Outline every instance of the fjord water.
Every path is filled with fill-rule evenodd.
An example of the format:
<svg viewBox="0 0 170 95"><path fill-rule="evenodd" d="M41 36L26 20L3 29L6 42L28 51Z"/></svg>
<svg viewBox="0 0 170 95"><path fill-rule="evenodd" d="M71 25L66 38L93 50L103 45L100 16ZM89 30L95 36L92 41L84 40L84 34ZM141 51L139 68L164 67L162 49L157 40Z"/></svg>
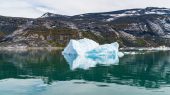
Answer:
<svg viewBox="0 0 170 95"><path fill-rule="evenodd" d="M170 51L163 51L147 52L143 54L127 55L119 59L119 63L113 64L109 66L101 65L97 65L96 67L92 67L88 69L76 69L72 70L70 66L65 59L61 54L61 51L34 50L30 50L28 51L0 51L0 95L170 95Z"/></svg>

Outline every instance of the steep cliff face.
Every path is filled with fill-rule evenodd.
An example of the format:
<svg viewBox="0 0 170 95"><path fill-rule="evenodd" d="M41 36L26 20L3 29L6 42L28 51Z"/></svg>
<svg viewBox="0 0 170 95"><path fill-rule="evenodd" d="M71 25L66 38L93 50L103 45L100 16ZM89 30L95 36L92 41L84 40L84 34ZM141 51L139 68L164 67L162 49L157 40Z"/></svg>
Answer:
<svg viewBox="0 0 170 95"><path fill-rule="evenodd" d="M1 46L10 46L8 45L14 46L19 45L39 47L42 46L65 46L70 39L79 39L85 37L92 39L100 43L110 43L114 41L119 42L122 47L134 47L155 46L159 46L161 45L170 46L170 9L164 8L159 8L151 7L143 9L132 9L116 11L111 12L99 13L93 13L71 16L60 15L58 14L46 13L38 19L22 18L6 17L0 16L0 36Z"/></svg>

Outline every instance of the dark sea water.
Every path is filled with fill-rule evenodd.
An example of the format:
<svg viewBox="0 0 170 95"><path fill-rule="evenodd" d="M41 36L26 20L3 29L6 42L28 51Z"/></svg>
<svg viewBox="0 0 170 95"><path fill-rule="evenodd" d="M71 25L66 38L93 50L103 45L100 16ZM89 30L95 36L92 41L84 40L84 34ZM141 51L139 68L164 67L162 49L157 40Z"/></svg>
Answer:
<svg viewBox="0 0 170 95"><path fill-rule="evenodd" d="M29 51L0 51L0 95L170 95L170 51L147 52L139 54L132 55L130 54L126 55L118 60L102 59L99 61L94 60L92 61L88 59L84 58L77 58L73 56L67 61L60 51L35 50ZM114 61L116 63L107 65L99 64L90 66L89 67L90 63L95 64L95 62L104 63L111 62Z"/></svg>

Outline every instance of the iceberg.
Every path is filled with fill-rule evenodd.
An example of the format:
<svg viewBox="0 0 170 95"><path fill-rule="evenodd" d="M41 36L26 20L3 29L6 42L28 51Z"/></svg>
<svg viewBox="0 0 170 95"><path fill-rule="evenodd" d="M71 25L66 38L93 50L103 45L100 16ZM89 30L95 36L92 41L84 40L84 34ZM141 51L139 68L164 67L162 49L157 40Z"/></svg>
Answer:
<svg viewBox="0 0 170 95"><path fill-rule="evenodd" d="M118 48L119 50L119 44L116 42L114 43L102 45L99 46L87 52L86 51L86 56L96 57L101 56L108 56L111 55L109 56L121 57L125 55L121 52L119 52Z"/></svg>
<svg viewBox="0 0 170 95"><path fill-rule="evenodd" d="M119 57L121 57L125 55L117 49L119 49L119 44L117 42L109 44L99 45L100 44L92 40L85 38L84 39L76 40L70 40L69 44L67 46L62 53L64 56L64 57L70 66L71 69L73 70L77 68L87 69L91 67L95 67L97 64L101 64L106 65L115 64L119 62Z"/></svg>
<svg viewBox="0 0 170 95"><path fill-rule="evenodd" d="M85 38L84 39L76 40L70 40L69 44L67 46L62 53L65 54L70 54L79 55L83 55L87 52L99 46L99 43L96 43L95 41Z"/></svg>

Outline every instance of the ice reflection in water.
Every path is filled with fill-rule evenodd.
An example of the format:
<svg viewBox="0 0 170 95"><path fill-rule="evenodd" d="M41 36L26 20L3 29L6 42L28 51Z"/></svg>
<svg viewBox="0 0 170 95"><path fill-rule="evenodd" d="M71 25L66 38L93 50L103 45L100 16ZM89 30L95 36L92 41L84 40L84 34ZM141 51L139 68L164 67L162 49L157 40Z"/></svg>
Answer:
<svg viewBox="0 0 170 95"><path fill-rule="evenodd" d="M70 65L69 67L68 62L73 62L76 60L77 56L72 57L67 63L60 51L44 51L38 50L40 51L24 51L20 52L6 51L0 51L0 95L76 95L74 94L83 95L113 95L113 93L116 95L169 95L170 83L170 51L155 52L151 52L139 54L131 55L126 55L120 59L118 65L104 66L98 65L94 67L87 70L79 69L74 70L70 70ZM98 57L90 59L89 57L85 57L93 61L99 60ZM110 63L109 58L106 58L106 63ZM101 60L96 64L103 64ZM82 58L78 58L79 61Z"/></svg>
<svg viewBox="0 0 170 95"><path fill-rule="evenodd" d="M71 70L74 70L78 68L84 69L88 69L92 67L94 67L98 64L107 65L117 64L119 61L119 60L118 56L115 56L114 53L111 53L107 55L97 55L93 56L95 55L91 56L92 55L85 56L71 55L65 54L64 57L68 63L70 67Z"/></svg>

